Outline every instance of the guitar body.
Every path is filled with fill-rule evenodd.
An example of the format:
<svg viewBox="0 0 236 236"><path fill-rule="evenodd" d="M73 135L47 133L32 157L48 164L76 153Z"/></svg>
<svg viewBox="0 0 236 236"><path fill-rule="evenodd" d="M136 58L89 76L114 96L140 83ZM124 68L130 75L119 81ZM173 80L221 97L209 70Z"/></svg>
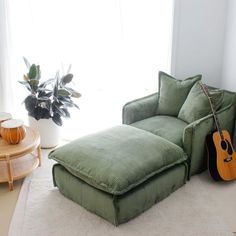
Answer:
<svg viewBox="0 0 236 236"><path fill-rule="evenodd" d="M224 138L223 141L220 132L216 131L211 134L207 136L206 140L208 157L208 169L210 173L210 174L214 180L219 181L221 180L228 181L235 179L236 179L236 153L233 147L231 139L229 133L225 130L221 130L222 134Z"/></svg>

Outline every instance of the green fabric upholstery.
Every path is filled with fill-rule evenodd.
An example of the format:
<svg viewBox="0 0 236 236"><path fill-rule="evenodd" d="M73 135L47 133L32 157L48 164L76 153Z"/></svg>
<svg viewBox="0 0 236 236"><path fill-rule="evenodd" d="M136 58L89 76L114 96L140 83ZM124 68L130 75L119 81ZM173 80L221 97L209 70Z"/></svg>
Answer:
<svg viewBox="0 0 236 236"><path fill-rule="evenodd" d="M179 112L187 97L190 90L195 83L200 80L202 76L198 75L188 78L184 80L178 80L171 76L163 72L159 72L159 99L157 109L157 114L162 115L166 115L173 116L177 117Z"/></svg>
<svg viewBox="0 0 236 236"><path fill-rule="evenodd" d="M88 210L100 216L115 225L118 225L127 221L142 213L156 203L167 197L171 193L180 187L185 183L187 170L185 164L180 164L154 176L125 194L118 196L110 194L93 187L82 180L76 177L66 170L63 166L56 164L53 168L53 173L54 185L58 187L61 193L68 198L79 204Z"/></svg>
<svg viewBox="0 0 236 236"><path fill-rule="evenodd" d="M199 83L196 83L192 88L189 93L184 103L179 112L178 117L179 118L188 123L191 123L211 113L212 113L208 98L206 96L203 92ZM210 97L211 95L212 102L216 111L219 109L223 101L223 95L224 95L222 90L214 89L209 89Z"/></svg>
<svg viewBox="0 0 236 236"><path fill-rule="evenodd" d="M177 144L180 143L178 138L176 140L169 136L170 132L174 133L179 131L183 133L176 135L178 136L182 135L183 150L187 153L188 157L188 161L190 166L190 175L193 175L199 173L206 168L205 141L206 135L213 131L215 128L213 119L212 115L207 115L200 119L193 122L189 124L185 127L184 132L181 131L180 127L175 125L174 122L171 126L169 119L166 119L169 125L165 126L162 123L160 129L162 131L159 135ZM233 134L235 123L235 115L236 93L225 90L223 90L224 95L222 103L219 110L217 112L219 115L219 119L221 123L223 128L227 129L231 133L233 138ZM149 112L147 117L151 119L141 121L143 120L137 119L141 122L137 122L136 118L137 110L133 114L133 110L127 107L123 111L123 117L127 118L122 122L124 123L127 121L134 121L129 124L148 131L152 132L153 134L155 129L159 129L155 126L157 125L155 115L151 116ZM133 101L132 106L134 107L137 105ZM137 100L142 102L142 98ZM148 120L151 124L146 124ZM165 133L169 135L164 136ZM129 119L130 116L133 119ZM212 89L216 89L214 88L210 87ZM146 116L143 114L144 118ZM153 128L150 127L153 125Z"/></svg>
<svg viewBox="0 0 236 236"><path fill-rule="evenodd" d="M145 119L154 115L155 115L157 107L158 101L158 93L155 93L148 96L138 99L129 102L123 106L123 116L122 118L123 122L121 123L126 124L130 124L137 121L144 119Z"/></svg>
<svg viewBox="0 0 236 236"><path fill-rule="evenodd" d="M187 154L189 158L190 176L199 173L205 169L206 169L206 164L207 158L206 154L205 139L208 134L215 130L215 125L212 114L209 115L190 124L185 128L183 136L183 143L184 149ZM227 106L222 108L217 112L219 120L223 129L229 130L232 138L233 136L235 121L235 102L233 102L231 96L231 101L232 103Z"/></svg>
<svg viewBox="0 0 236 236"><path fill-rule="evenodd" d="M109 193L117 195L123 194L137 186L156 174L185 161L186 161L186 156L182 149L176 145L160 137L140 129L125 125L121 125L110 129L80 138L70 143L56 149L49 154L49 158L53 159L63 166L72 174L94 187Z"/></svg>
<svg viewBox="0 0 236 236"><path fill-rule="evenodd" d="M132 123L131 125L137 128L143 129L168 140L169 141L181 147L183 146L183 137L182 139L184 129L188 124L185 122L177 118L171 116L167 116L157 115L159 116L155 116L136 122Z"/></svg>

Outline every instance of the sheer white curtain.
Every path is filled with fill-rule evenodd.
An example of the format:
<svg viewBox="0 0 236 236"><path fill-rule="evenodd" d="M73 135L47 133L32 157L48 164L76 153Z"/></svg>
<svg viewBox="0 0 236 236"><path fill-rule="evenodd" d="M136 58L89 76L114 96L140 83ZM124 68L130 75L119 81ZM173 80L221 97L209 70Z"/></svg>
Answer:
<svg viewBox="0 0 236 236"><path fill-rule="evenodd" d="M0 111L5 111L12 112L13 108L12 96L7 96L11 93L12 89L11 76L10 71L11 73L10 64L11 66L10 59L10 55L11 53L10 42L9 21L10 20L9 13L9 2L6 0L1 0L0 3Z"/></svg>
<svg viewBox="0 0 236 236"><path fill-rule="evenodd" d="M158 84L158 71L163 70L168 72L170 68L170 54L171 44L173 0L62 0L9 0L10 25L12 44L11 50L12 62L12 80L16 91L15 95L18 109L17 114L26 114L24 107L20 104L27 92L16 82L21 79L25 69L22 58L23 55L31 61L41 65L42 73L42 79L53 77L58 69L65 70L71 62L75 86L82 96L77 102L81 110L71 110L72 118L64 123L64 135L71 138L121 123L121 112L122 106L125 102L156 91Z"/></svg>

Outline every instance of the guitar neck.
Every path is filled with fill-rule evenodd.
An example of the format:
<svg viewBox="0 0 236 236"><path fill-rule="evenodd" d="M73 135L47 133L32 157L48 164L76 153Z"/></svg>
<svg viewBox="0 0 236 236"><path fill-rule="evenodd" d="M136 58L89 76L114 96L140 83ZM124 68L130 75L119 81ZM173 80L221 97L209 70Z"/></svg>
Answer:
<svg viewBox="0 0 236 236"><path fill-rule="evenodd" d="M216 126L217 129L219 133L222 140L224 140L224 138L220 123L218 119L218 117L215 110L214 106L211 100L210 96L208 96L208 98L211 108L214 119Z"/></svg>

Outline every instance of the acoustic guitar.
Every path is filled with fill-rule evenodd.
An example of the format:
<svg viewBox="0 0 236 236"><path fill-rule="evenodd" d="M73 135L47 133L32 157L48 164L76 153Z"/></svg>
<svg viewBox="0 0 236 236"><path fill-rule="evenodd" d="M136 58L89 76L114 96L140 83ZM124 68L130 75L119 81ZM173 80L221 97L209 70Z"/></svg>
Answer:
<svg viewBox="0 0 236 236"><path fill-rule="evenodd" d="M216 131L210 134L206 137L206 141L208 161L207 160L208 168L209 172L212 178L217 181L223 180L224 181L228 181L236 179L236 153L233 147L230 135L227 130L222 130L212 101L208 90L207 86L199 82L200 85L204 93L207 97L211 108L215 123L216 127Z"/></svg>

